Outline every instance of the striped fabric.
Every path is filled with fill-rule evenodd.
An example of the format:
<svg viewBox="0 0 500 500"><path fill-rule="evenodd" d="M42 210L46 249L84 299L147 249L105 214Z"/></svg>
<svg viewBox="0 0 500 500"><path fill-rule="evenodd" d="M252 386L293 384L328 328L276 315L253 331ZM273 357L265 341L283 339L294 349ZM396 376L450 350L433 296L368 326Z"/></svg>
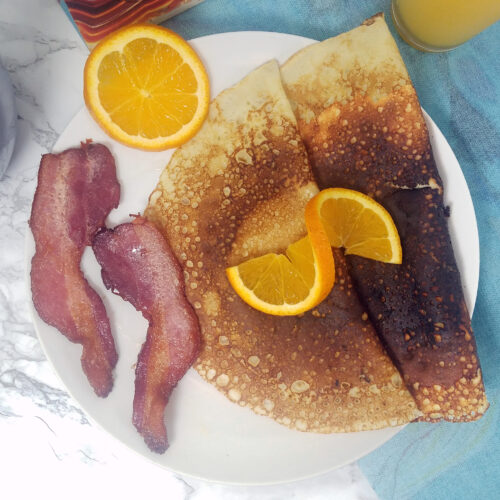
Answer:
<svg viewBox="0 0 500 500"><path fill-rule="evenodd" d="M201 2L203 0L71 0L61 2L63 7L71 18L87 45L91 48L104 37L113 31L124 26L135 23L146 22L159 23L180 12Z"/></svg>

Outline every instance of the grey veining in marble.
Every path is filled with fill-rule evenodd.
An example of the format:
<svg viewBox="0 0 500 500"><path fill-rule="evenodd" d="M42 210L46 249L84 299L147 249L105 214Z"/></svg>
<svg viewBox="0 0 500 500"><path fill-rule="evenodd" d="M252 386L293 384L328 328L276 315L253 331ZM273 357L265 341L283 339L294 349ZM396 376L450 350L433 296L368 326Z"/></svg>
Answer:
<svg viewBox="0 0 500 500"><path fill-rule="evenodd" d="M9 74L0 63L0 179L1 179L10 161L15 143L16 131L16 119L17 117L14 100L14 94Z"/></svg>

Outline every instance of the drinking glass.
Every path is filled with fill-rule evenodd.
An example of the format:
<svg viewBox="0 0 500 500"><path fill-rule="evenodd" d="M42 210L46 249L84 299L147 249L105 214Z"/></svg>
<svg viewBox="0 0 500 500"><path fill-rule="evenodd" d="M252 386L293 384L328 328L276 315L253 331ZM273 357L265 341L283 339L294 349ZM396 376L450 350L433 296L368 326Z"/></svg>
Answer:
<svg viewBox="0 0 500 500"><path fill-rule="evenodd" d="M392 0L392 16L398 32L405 41L417 49L430 52L440 52L450 50L465 42L486 28L500 19L500 0Z"/></svg>

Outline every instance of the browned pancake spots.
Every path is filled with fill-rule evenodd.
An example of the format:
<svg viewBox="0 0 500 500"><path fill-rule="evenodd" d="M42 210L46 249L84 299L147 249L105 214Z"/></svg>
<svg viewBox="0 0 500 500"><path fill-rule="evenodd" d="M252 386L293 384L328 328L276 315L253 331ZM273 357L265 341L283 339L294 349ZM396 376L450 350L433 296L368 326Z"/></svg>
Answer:
<svg viewBox="0 0 500 500"><path fill-rule="evenodd" d="M367 26L369 26L376 22L377 19L379 18L383 18L383 13L380 12L376 14L365 20L362 24L362 25Z"/></svg>
<svg viewBox="0 0 500 500"><path fill-rule="evenodd" d="M436 190L422 189L413 191L399 191L384 199L385 205L391 212L399 229L402 240L404 260L402 266L393 266L353 256L348 258L350 272L379 332L410 390L427 412L450 419L476 419L479 415L473 409L484 407L486 403L469 315L463 299L460 277L453 254L441 196Z"/></svg>
<svg viewBox="0 0 500 500"><path fill-rule="evenodd" d="M244 252L237 262L229 258L235 242L238 230L249 217L256 217L255 224L261 227L270 223L276 224L278 218L273 214L265 213L255 209L279 196L284 187L292 186L299 188L313 182L304 148L298 148L298 140L279 140L275 138L251 149L239 150L229 158L226 173L213 179L209 188L204 191L198 208L200 213L211 214L207 224L199 227L197 235L201 238L201 250L207 257L211 256L222 265L227 266L236 264L249 258L249 252ZM248 159L249 164L242 163L241 158Z"/></svg>
<svg viewBox="0 0 500 500"><path fill-rule="evenodd" d="M473 420L479 417L488 406L481 377L474 338L449 235L442 193L442 184L432 154L427 131L416 95L411 85L400 86L389 95L375 102L359 93L347 103L333 105L309 123L299 122L320 189L331 187L343 187L359 190L377 199L391 212L401 237L403 249L403 265L395 266L352 256L348 256L349 270L361 299L370 313L370 317L424 416L423 420Z"/></svg>
<svg viewBox="0 0 500 500"><path fill-rule="evenodd" d="M432 157L426 128L418 101L413 89L409 84L393 92L388 96L376 102L360 94L344 105L333 105L322 113L317 119L308 123L299 122L306 144L316 178L320 188L335 186L360 190L374 197L381 198L400 187L411 188L432 184L441 186L441 181Z"/></svg>
<svg viewBox="0 0 500 500"><path fill-rule="evenodd" d="M397 371L386 354L353 290L343 256L339 254L336 262L338 282L330 297L314 310L299 317L278 317L265 314L251 308L236 295L225 275L226 267L263 253L282 250L305 233L303 211L306 203L316 189L304 146L293 123L282 120L276 134L271 132L277 124L269 120L259 131L246 131L243 144L221 160L221 169L212 175L202 170L221 154L221 144L196 155L194 166L182 156L175 156L167 168L168 180L153 193L146 215L162 229L183 266L187 295L199 317L203 340L202 352L195 366L199 373L234 402L295 429L322 432L340 432L379 428L408 422L419 414Z"/></svg>
<svg viewBox="0 0 500 500"><path fill-rule="evenodd" d="M404 389L402 381L383 350L370 323L353 290L343 255L336 253L338 283L328 298L315 309L299 317L273 317L252 309L242 302L226 284L220 294L222 314L212 318L201 311L200 317L207 344L196 367L200 373L240 405L252 408L258 413L271 416L281 423L302 430L321 432L364 430L402 423L411 415L416 416L415 407ZM394 412L394 405L399 406L399 412Z"/></svg>

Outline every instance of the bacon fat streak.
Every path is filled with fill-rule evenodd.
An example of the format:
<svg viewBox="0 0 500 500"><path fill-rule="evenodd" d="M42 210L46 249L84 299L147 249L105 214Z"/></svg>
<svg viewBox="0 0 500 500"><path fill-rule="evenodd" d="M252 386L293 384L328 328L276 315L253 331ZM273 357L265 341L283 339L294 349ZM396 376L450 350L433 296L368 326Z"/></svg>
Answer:
<svg viewBox="0 0 500 500"><path fill-rule="evenodd" d="M135 392L133 407L133 423L151 450L161 454L169 447L164 420L164 410L173 389L197 357L200 347L200 331L197 317L185 295L184 282L180 266L166 241L155 226L142 217L136 217L133 222L123 224L112 230L104 230L96 235L93 246L96 257L102 267L102 276L105 286L132 304L149 322L146 340L139 354L136 369Z"/></svg>
<svg viewBox="0 0 500 500"><path fill-rule="evenodd" d="M117 354L104 304L98 294L90 287L80 268L81 257L86 246L90 245L95 232L102 227L109 212L119 204L120 188L117 180L114 159L106 147L99 144L85 143L79 148L69 149L59 154L47 154L42 157L30 220L30 226L35 240L36 252L32 260L31 283L34 306L42 320L58 329L72 342L82 344L83 350L81 360L83 369L97 396L106 397L113 385L112 371L117 361Z"/></svg>

